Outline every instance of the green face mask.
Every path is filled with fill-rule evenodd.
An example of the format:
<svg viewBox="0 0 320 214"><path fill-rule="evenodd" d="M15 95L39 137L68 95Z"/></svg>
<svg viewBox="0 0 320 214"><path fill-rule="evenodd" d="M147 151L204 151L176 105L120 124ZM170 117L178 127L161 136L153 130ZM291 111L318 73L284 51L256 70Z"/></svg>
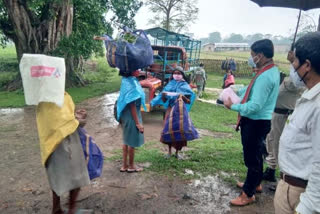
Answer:
<svg viewBox="0 0 320 214"><path fill-rule="evenodd" d="M253 72L252 75L252 77L255 77L256 76L256 72Z"/></svg>

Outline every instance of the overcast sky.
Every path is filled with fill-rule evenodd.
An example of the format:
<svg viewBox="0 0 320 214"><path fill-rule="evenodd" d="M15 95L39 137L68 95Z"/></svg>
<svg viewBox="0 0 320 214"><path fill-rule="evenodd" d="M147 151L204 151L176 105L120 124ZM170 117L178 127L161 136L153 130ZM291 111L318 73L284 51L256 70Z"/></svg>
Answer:
<svg viewBox="0 0 320 214"><path fill-rule="evenodd" d="M208 33L216 31L221 32L224 37L232 33L239 33L245 35L256 33L279 35L287 36L290 32L292 33L296 26L297 18L299 11L295 9L268 7L261 8L256 4L248 0L199 0L198 5L199 11L198 20L189 28L189 32L194 33L196 38L203 37L207 37ZM142 7L137 14L136 17L137 28L146 29L153 26L148 25L148 18L151 14L146 7ZM318 17L320 13L320 9L310 10L309 9L308 14L313 16L317 24L318 21Z"/></svg>

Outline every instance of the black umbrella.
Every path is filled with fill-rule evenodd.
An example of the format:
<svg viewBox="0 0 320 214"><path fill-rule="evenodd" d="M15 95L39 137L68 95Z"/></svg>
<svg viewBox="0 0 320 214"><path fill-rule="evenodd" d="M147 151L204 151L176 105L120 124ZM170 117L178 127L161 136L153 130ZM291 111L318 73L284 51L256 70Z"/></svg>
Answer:
<svg viewBox="0 0 320 214"><path fill-rule="evenodd" d="M295 42L297 33L300 21L301 14L301 10L305 10L304 11L312 9L320 8L320 0L250 0L256 3L261 7L269 7L267 6L274 7L279 7L292 8L299 9L299 15L296 29L293 41L293 45Z"/></svg>
<svg viewBox="0 0 320 214"><path fill-rule="evenodd" d="M318 0L250 0L256 3L260 6L262 7L266 6L277 7L294 8L306 11L307 10L318 8L320 8L320 1Z"/></svg>

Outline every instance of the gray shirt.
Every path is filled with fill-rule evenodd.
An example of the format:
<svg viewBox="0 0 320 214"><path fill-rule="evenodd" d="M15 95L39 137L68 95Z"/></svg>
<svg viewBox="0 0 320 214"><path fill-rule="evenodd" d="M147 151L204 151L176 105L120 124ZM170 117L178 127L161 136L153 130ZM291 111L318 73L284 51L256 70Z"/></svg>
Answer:
<svg viewBox="0 0 320 214"><path fill-rule="evenodd" d="M301 96L305 88L301 89L302 88L296 88L292 81L291 81L290 77L286 77L280 86L279 91L278 100L277 98L276 108L292 110L294 110L296 103L296 102Z"/></svg>

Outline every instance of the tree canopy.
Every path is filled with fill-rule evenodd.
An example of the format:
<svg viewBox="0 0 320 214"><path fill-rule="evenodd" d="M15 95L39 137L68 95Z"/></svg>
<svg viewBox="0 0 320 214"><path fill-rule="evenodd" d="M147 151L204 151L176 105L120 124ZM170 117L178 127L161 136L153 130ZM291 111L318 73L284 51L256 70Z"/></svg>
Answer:
<svg viewBox="0 0 320 214"><path fill-rule="evenodd" d="M161 27L168 30L176 32L187 31L190 24L195 22L197 18L199 10L197 7L198 0L146 0L146 4L154 15L152 19L149 20L150 23L156 26Z"/></svg>
<svg viewBox="0 0 320 214"><path fill-rule="evenodd" d="M92 39L94 35L112 34L112 23L116 22L131 27L135 27L134 17L137 11L141 7L142 2L138 0L0 0L0 40L2 45L7 39L12 40L15 44L18 60L20 60L23 53L31 53L52 55L65 57L67 66L67 72L72 72L76 70L81 59L85 59L90 57L92 53L102 53L102 48L101 43ZM106 21L106 16L109 12L113 14L110 21Z"/></svg>

